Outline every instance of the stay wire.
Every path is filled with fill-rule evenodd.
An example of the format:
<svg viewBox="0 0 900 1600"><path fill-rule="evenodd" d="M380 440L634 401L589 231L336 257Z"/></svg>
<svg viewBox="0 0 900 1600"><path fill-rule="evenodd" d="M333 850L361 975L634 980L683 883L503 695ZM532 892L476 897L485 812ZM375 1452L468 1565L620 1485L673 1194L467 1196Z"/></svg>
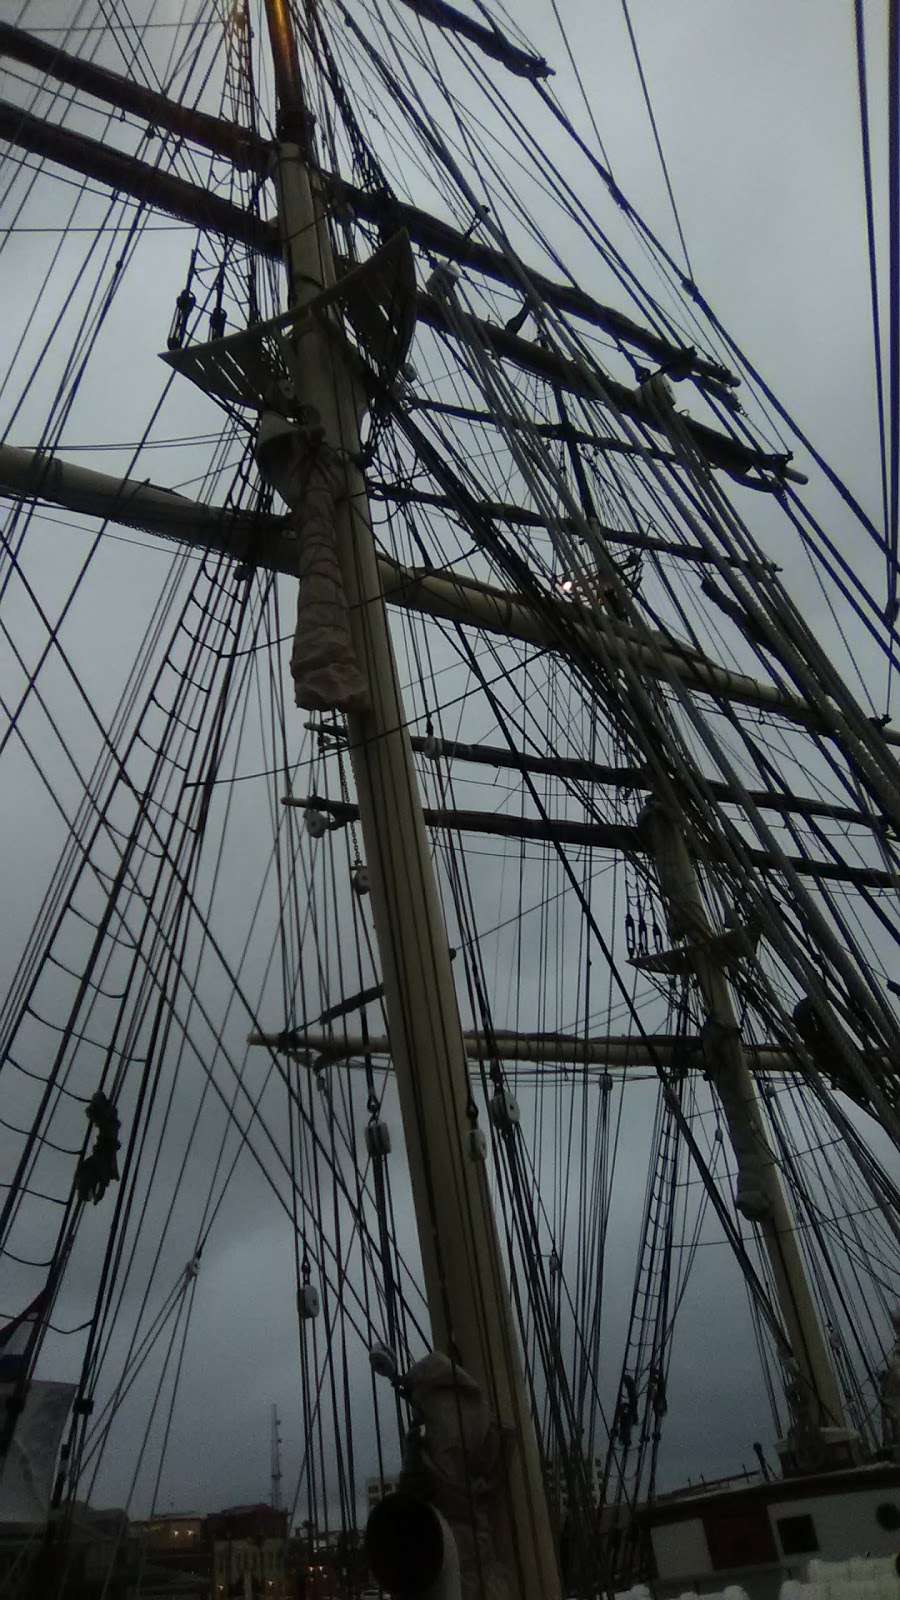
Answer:
<svg viewBox="0 0 900 1600"><path fill-rule="evenodd" d="M890 413L889 425L890 461L890 518L887 532L888 548L887 595L885 613L888 624L893 627L897 617L898 514L900 510L900 5L897 0L888 0L888 182L889 204L889 377Z"/></svg>
<svg viewBox="0 0 900 1600"><path fill-rule="evenodd" d="M657 151L681 246L684 254L688 277L692 282L694 276L686 241L680 218L655 116L627 0L621 0L625 22Z"/></svg>

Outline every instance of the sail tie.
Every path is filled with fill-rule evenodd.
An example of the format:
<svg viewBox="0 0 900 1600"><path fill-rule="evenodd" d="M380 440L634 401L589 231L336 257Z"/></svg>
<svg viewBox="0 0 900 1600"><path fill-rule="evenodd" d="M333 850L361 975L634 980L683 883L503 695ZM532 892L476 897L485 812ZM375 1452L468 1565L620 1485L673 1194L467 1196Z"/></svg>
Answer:
<svg viewBox="0 0 900 1600"><path fill-rule="evenodd" d="M81 1156L75 1177L76 1194L82 1202L91 1201L96 1205L102 1198L110 1182L119 1180L117 1153L120 1143L119 1136L120 1120L114 1105L102 1091L97 1090L86 1107L89 1125L97 1131L91 1154Z"/></svg>

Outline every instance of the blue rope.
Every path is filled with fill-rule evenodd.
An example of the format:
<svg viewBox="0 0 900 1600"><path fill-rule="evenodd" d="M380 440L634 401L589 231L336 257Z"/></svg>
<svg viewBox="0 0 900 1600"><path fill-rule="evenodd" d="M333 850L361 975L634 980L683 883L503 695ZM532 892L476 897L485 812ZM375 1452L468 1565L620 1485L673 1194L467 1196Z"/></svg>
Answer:
<svg viewBox="0 0 900 1600"><path fill-rule="evenodd" d="M855 0L855 25L861 134L872 313L881 465L883 515L886 539L889 525L886 436L885 429L883 369L874 214L865 47L863 0Z"/></svg>

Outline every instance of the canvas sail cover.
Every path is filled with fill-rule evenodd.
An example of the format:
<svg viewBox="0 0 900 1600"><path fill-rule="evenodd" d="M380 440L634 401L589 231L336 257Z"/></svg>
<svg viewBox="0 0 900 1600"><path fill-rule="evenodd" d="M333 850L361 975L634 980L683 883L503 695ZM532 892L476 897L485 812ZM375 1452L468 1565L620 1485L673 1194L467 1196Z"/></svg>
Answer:
<svg viewBox="0 0 900 1600"><path fill-rule="evenodd" d="M498 1554L497 1523L501 1513L507 1463L505 1438L475 1379L441 1352L433 1351L407 1371L402 1384L425 1431L406 1457L400 1486L427 1499L447 1519L457 1544L462 1600L509 1600L513 1590L511 1574Z"/></svg>
<svg viewBox="0 0 900 1600"><path fill-rule="evenodd" d="M47 1521L59 1447L76 1390L75 1384L37 1380L30 1384L23 1409L18 1417L8 1455L0 1473L0 1525L10 1523L43 1524ZM13 1384L1 1384L0 1389L0 1404L13 1392Z"/></svg>
<svg viewBox="0 0 900 1600"><path fill-rule="evenodd" d="M362 711L369 706L369 694L358 664L350 627L348 607L335 541L336 504L346 485L335 453L321 440L311 436L299 453L300 490L294 524L298 544L297 573L300 581L296 628L291 660L297 706L309 710Z"/></svg>

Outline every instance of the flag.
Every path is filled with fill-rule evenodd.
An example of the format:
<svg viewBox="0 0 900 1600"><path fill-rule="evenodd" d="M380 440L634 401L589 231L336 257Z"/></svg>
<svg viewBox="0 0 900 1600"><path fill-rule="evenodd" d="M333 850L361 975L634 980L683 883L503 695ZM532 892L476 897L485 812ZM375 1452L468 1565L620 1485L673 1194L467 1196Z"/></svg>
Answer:
<svg viewBox="0 0 900 1600"><path fill-rule="evenodd" d="M50 1301L50 1287L48 1283L26 1309L0 1329L0 1384L14 1384L27 1375L27 1349L36 1324L42 1319Z"/></svg>

